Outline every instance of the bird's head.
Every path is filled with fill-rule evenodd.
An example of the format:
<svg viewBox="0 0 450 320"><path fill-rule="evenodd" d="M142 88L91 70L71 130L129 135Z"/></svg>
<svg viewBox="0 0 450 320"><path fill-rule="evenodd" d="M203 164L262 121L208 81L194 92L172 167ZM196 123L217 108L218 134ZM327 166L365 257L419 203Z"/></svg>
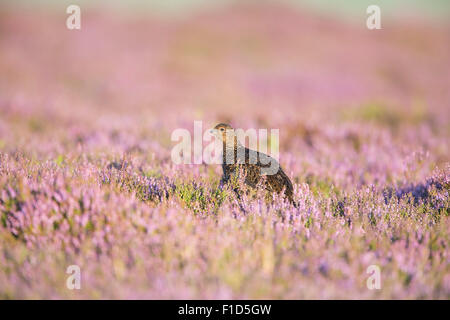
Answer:
<svg viewBox="0 0 450 320"><path fill-rule="evenodd" d="M221 123L217 125L212 129L211 128L211 133L217 138L221 140L227 148L230 147L234 147L238 142L236 134L234 129L229 124Z"/></svg>

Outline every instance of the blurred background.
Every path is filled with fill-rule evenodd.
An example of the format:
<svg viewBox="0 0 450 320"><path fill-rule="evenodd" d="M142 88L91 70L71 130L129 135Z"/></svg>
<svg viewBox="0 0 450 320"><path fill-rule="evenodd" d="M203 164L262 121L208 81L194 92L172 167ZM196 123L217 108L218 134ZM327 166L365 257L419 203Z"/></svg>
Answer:
<svg viewBox="0 0 450 320"><path fill-rule="evenodd" d="M445 0L436 0L432 2L421 0L399 0L395 1L381 0L369 1L371 0L335 0L331 1L327 0L282 0L275 2L293 6L302 9L312 9L325 14L338 15L346 19L351 17L356 18L362 14L369 5L375 4L382 7L384 16L393 18L408 14L435 19L447 19L450 11L450 4ZM212 1L204 0L168 0L164 1L158 0L132 0L128 1L112 0L98 0L94 1L82 0L76 0L72 1L66 0L59 1L47 0L38 0L34 1L20 0L15 1L7 0L9 4L28 6L59 8L57 7L66 7L71 4L78 4L84 7L99 8L103 8L107 7L122 10L128 10L132 12L141 12L166 15L180 14L181 15L206 8L212 8L245 2L247 3L260 4L269 1L265 0L246 0L242 1L230 0L216 0Z"/></svg>
<svg viewBox="0 0 450 320"><path fill-rule="evenodd" d="M111 140L126 134L143 144L150 140L170 152L170 133L177 127L192 128L192 120L204 120L207 127L219 122L229 122L238 127L280 128L281 151L308 148L328 130L354 130L359 136L367 131L367 125L383 130L403 144L422 138L425 150L433 140L430 135L448 138L449 128L449 19L450 5L448 1L375 1L381 8L381 30L368 30L366 25L368 1L208 1L204 0L156 1L21 1L2 1L0 16L0 96L2 145L21 148L35 155L52 156L81 142L88 150L109 149L111 144L121 153L125 148ZM67 30L68 4L79 4L81 8L81 30ZM446 146L435 146L436 165L444 163L448 156Z"/></svg>

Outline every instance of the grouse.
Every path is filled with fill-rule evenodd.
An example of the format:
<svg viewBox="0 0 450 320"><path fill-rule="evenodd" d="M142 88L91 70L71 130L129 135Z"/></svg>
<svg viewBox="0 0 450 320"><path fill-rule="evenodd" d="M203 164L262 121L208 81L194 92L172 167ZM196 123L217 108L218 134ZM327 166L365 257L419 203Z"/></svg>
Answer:
<svg viewBox="0 0 450 320"><path fill-rule="evenodd" d="M262 186L269 194L275 193L279 194L283 192L287 199L295 205L293 198L293 188L292 183L279 164L275 159L263 153L249 149L240 143L234 129L229 124L220 123L214 127L212 131L215 136L223 142L222 164L223 174L220 184L221 186L228 183L235 178L243 177L246 186L250 187L250 189L257 189ZM234 187L234 191L239 195L239 191Z"/></svg>

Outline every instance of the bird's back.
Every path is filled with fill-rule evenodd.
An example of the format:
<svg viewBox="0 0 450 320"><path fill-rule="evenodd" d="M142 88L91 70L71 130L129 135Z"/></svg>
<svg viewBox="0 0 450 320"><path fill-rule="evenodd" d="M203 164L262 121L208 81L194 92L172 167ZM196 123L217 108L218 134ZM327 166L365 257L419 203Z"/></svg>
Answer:
<svg viewBox="0 0 450 320"><path fill-rule="evenodd" d="M245 175L245 184L255 189L260 184L262 179L266 190L271 193L280 193L284 191L284 193L291 202L293 201L293 188L292 183L279 164L275 159L263 153L243 147L241 149L235 148L234 152L233 163L226 163L226 159L224 155L224 164L222 165L224 173L224 179L227 180L232 177L241 172ZM272 167L276 168L271 172Z"/></svg>

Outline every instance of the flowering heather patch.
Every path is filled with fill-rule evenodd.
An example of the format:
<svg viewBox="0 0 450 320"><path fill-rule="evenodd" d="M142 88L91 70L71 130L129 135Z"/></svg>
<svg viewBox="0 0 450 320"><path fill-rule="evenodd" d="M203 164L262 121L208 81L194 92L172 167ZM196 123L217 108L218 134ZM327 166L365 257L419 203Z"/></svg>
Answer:
<svg viewBox="0 0 450 320"><path fill-rule="evenodd" d="M449 201L450 179L450 99L449 28L416 21L395 21L378 31L277 6L238 6L172 20L91 12L83 13L83 25L80 31L68 31L56 13L10 9L0 10L0 298L152 298L271 298L275 299L332 298L450 299L450 238ZM274 195L272 203L244 195L240 203L230 188L219 189L221 169L218 165L175 165L171 160L171 132L177 128L192 129L193 120L203 120L206 129L220 122L232 122L238 128L280 128L280 162L293 184L297 208ZM79 265L82 277L80 291L66 288L67 266ZM381 290L368 290L369 265L378 265L381 272Z"/></svg>

